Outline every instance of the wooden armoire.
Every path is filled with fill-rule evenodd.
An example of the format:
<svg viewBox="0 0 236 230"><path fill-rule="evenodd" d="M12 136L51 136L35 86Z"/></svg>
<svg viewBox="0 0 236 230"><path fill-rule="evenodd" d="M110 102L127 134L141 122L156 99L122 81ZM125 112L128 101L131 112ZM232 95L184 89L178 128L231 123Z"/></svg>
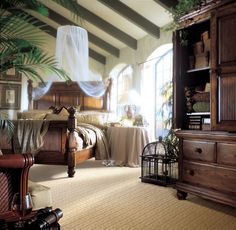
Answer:
<svg viewBox="0 0 236 230"><path fill-rule="evenodd" d="M177 130L176 133L180 140L179 173L179 178L176 186L178 199L186 199L188 193L194 194L212 200L236 207L236 0L223 0L221 1L209 1L202 9L185 16L181 20L181 27L174 32L173 42L174 44L174 125Z"/></svg>

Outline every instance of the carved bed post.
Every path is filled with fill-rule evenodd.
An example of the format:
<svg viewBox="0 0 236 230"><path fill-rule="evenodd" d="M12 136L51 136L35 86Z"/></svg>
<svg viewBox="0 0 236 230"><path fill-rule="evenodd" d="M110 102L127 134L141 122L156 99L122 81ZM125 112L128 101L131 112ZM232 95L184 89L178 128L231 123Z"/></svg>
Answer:
<svg viewBox="0 0 236 230"><path fill-rule="evenodd" d="M32 85L33 82L30 78L28 81L27 91L28 95L28 110L32 110L33 108L33 100L32 96L33 88L33 83Z"/></svg>
<svg viewBox="0 0 236 230"><path fill-rule="evenodd" d="M69 132L68 141L68 175L69 177L73 177L75 173L75 167L76 163L75 158L75 153L77 150L76 134L75 129L76 131L77 121L75 115L76 109L73 107L69 107L71 108L68 108L69 115L68 120L68 128Z"/></svg>
<svg viewBox="0 0 236 230"><path fill-rule="evenodd" d="M106 81L108 81L106 92L105 92L103 100L103 109L107 110L108 111L112 110L111 109L111 98L112 82L112 78L110 78Z"/></svg>

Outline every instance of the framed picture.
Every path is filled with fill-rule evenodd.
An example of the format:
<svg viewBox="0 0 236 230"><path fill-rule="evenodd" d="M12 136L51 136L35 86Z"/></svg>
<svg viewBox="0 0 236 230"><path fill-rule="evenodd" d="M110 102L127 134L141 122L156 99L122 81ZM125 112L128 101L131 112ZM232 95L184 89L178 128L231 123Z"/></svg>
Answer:
<svg viewBox="0 0 236 230"><path fill-rule="evenodd" d="M10 69L4 74L0 75L0 80L3 81L14 81L21 82L21 74L14 69L16 68L12 68Z"/></svg>
<svg viewBox="0 0 236 230"><path fill-rule="evenodd" d="M21 85L19 84L1 83L0 84L0 109L16 109L14 110L20 109L21 101Z"/></svg>

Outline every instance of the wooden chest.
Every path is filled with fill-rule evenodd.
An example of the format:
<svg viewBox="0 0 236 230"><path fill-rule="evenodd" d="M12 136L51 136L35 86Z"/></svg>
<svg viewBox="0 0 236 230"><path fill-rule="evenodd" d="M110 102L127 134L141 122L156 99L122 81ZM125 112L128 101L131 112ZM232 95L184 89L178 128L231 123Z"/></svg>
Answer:
<svg viewBox="0 0 236 230"><path fill-rule="evenodd" d="M188 192L229 205L236 207L236 134L225 133L221 132L193 131L187 130L185 131L179 131L176 133L181 142L180 149L179 172L179 180L176 185L177 191L177 195L179 199L185 199Z"/></svg>

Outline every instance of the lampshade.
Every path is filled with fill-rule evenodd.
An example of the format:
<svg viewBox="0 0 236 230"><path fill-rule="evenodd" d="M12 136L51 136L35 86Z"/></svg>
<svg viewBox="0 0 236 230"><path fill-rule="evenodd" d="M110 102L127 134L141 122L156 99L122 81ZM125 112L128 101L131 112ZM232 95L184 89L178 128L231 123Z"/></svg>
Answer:
<svg viewBox="0 0 236 230"><path fill-rule="evenodd" d="M133 89L127 92L128 93L123 94L121 98L119 99L118 104L123 105L134 105L139 106L140 104L140 96L137 92L137 91Z"/></svg>

